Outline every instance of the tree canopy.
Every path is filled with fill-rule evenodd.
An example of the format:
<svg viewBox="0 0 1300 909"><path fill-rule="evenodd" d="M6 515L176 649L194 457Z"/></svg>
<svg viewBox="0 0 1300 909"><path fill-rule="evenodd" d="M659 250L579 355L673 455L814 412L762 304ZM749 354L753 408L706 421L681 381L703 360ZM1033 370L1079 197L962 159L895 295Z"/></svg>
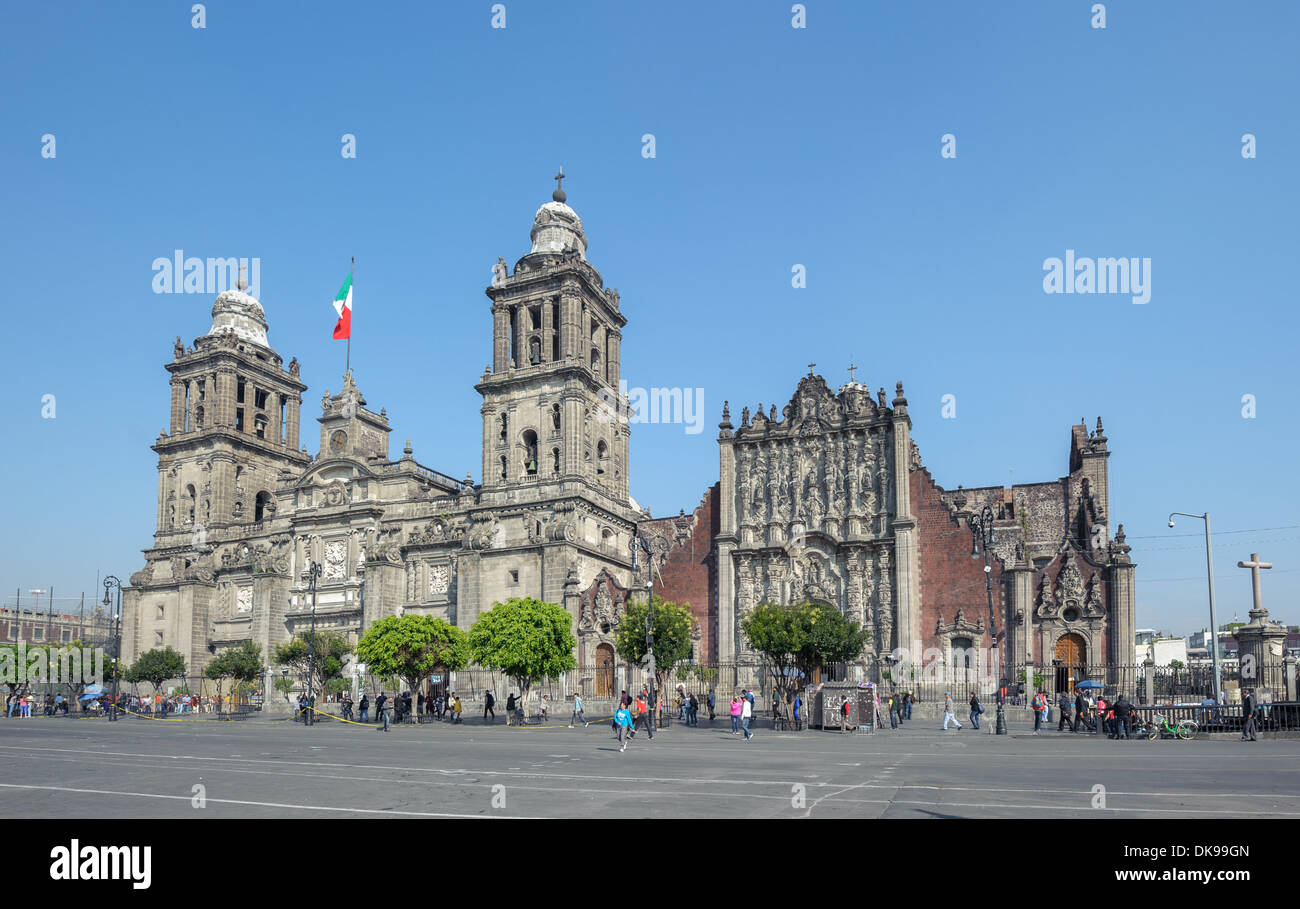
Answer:
<svg viewBox="0 0 1300 909"><path fill-rule="evenodd" d="M225 650L214 659L204 670L204 675L210 679L219 680L228 678L240 684L246 684L258 679L263 671L261 647L253 641L244 641L240 645Z"/></svg>
<svg viewBox="0 0 1300 909"><path fill-rule="evenodd" d="M553 679L575 667L574 650L577 644L572 631L572 618L563 607L531 598L512 598L503 603L495 603L492 609L482 614L469 632L469 644L473 660L481 666L502 671L516 683L526 697L533 682L544 678Z"/></svg>
<svg viewBox="0 0 1300 909"><path fill-rule="evenodd" d="M440 668L450 671L466 668L470 658L470 646L466 633L442 619L430 616L409 614L384 618L371 625L356 647L357 658L365 664L370 675L381 677L397 677L410 684L412 692L418 690L433 671Z"/></svg>
<svg viewBox="0 0 1300 909"><path fill-rule="evenodd" d="M151 650L140 655L132 665L124 669L122 678L129 683L149 682L155 690L161 689L162 683L169 679L185 677L186 664L183 656L169 646L164 648Z"/></svg>
<svg viewBox="0 0 1300 909"><path fill-rule="evenodd" d="M651 631L655 661L656 681L661 688L664 680L680 662L692 658L692 631L695 624L689 607L654 596L652 600L653 608L653 627ZM627 603L626 611L615 637L615 645L620 656L630 662L641 663L647 654L646 635L649 603Z"/></svg>
<svg viewBox="0 0 1300 909"><path fill-rule="evenodd" d="M329 683L342 677L347 656L352 653L352 648L341 634L330 632L317 632L314 637L314 649L312 645L312 636L308 633L301 633L286 643L275 647L274 662L290 667L306 686L312 662L313 649L315 654L314 671L312 675L313 695L320 691L324 691Z"/></svg>
<svg viewBox="0 0 1300 909"><path fill-rule="evenodd" d="M856 660L870 640L870 632L835 608L824 604L802 602L786 605L764 603L754 608L742 621L742 630L753 648L761 654L788 692L797 690L801 679L807 680L824 663Z"/></svg>

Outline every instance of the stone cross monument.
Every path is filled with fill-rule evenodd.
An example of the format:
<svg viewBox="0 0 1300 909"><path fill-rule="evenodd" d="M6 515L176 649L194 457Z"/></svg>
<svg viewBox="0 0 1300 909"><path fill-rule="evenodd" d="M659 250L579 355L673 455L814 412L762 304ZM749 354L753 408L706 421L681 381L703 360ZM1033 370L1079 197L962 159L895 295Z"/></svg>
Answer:
<svg viewBox="0 0 1300 909"><path fill-rule="evenodd" d="M1280 697L1283 689L1283 655L1286 630L1279 624L1270 620L1262 603L1261 570L1272 569L1272 563L1261 561L1258 554L1252 553L1249 561L1239 561L1236 566L1251 570L1252 579L1253 607L1250 611L1250 622L1238 628L1234 635L1238 642L1242 688L1269 688Z"/></svg>

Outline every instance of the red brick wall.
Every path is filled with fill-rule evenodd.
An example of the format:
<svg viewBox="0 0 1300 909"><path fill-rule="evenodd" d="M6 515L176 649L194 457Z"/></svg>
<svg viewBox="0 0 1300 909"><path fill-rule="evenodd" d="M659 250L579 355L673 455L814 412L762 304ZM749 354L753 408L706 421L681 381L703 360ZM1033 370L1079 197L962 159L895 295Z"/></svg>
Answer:
<svg viewBox="0 0 1300 909"><path fill-rule="evenodd" d="M923 648L938 646L935 628L940 615L945 624L951 624L959 607L963 610L966 621L974 622L981 618L988 624L988 613L983 554L977 559L971 559L972 534L964 523L959 524L939 498L942 491L925 468L910 473L912 511L917 521L918 554L921 603L921 631ZM1004 632L1001 619L1004 613L1001 563L995 557L991 559L994 603L999 619L999 631Z"/></svg>
<svg viewBox="0 0 1300 909"><path fill-rule="evenodd" d="M718 532L720 484L713 484L691 515L695 524L688 537L679 540L676 535L678 516L644 522L674 542L654 588L654 593L669 601L689 604L702 633L696 657L702 660L716 660L717 620L718 607L716 561L712 540Z"/></svg>

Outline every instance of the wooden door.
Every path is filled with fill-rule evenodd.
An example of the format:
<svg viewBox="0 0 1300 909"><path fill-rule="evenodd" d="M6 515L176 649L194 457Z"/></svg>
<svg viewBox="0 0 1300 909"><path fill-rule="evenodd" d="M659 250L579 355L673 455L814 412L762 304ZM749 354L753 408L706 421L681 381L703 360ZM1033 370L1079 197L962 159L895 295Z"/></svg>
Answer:
<svg viewBox="0 0 1300 909"><path fill-rule="evenodd" d="M596 650L596 661L595 698L614 698L614 647L607 643L601 643Z"/></svg>
<svg viewBox="0 0 1300 909"><path fill-rule="evenodd" d="M1061 692L1071 691L1083 678L1087 661L1086 643L1081 636L1075 633L1069 633L1059 638L1056 644L1056 658L1059 662L1056 672L1056 691Z"/></svg>

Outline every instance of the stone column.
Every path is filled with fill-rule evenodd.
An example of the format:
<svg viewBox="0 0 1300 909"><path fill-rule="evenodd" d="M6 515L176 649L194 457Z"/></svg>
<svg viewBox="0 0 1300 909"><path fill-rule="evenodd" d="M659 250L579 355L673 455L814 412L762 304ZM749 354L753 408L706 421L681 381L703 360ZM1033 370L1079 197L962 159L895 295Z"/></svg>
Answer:
<svg viewBox="0 0 1300 909"><path fill-rule="evenodd" d="M280 428L280 408L281 396L279 392L272 391L268 393L268 401L267 414L268 418L267 429L267 439L277 446L282 444Z"/></svg>
<svg viewBox="0 0 1300 909"><path fill-rule="evenodd" d="M719 438L720 475L718 552L716 565L718 589L718 605L716 639L716 656L719 662L731 662L735 660L736 623L735 604L736 596L733 554L737 539L737 533L734 447L732 425L730 421L728 404L724 402Z"/></svg>
<svg viewBox="0 0 1300 909"><path fill-rule="evenodd" d="M528 355L527 334L529 323L528 307L518 304L513 311L515 330L514 341L512 353L516 370L529 366Z"/></svg>
<svg viewBox="0 0 1300 909"><path fill-rule="evenodd" d="M1016 664L1022 662L1027 663L1032 662L1033 572L1032 563L1026 560L1015 562L1006 569L1010 576L1012 602L1007 619L1007 633L1002 644L1006 651L1003 659L1007 667L1009 681L1014 685ZM1021 616L1021 622L1017 625L1016 616Z"/></svg>
<svg viewBox="0 0 1300 909"><path fill-rule="evenodd" d="M895 496L895 516L893 522L895 541L897 622L896 629L898 647L911 651L914 642L922 639L920 623L921 613L917 546L916 541L916 523L910 511L910 472L911 450L910 431L911 423L901 381L896 386L896 396L892 403L893 453L893 481Z"/></svg>
<svg viewBox="0 0 1300 909"><path fill-rule="evenodd" d="M286 446L295 453L299 450L300 410L302 400L301 395L296 393L288 398L286 409L287 430L286 435Z"/></svg>
<svg viewBox="0 0 1300 909"><path fill-rule="evenodd" d="M1154 692L1154 681L1155 675L1154 671L1155 663L1149 656L1144 662L1144 692L1146 705L1151 705L1155 703Z"/></svg>
<svg viewBox="0 0 1300 909"><path fill-rule="evenodd" d="M492 308L493 316L493 373L502 373L508 369L510 352L509 339L509 309L504 303L495 303Z"/></svg>
<svg viewBox="0 0 1300 909"><path fill-rule="evenodd" d="M548 363L552 361L552 350L555 327L552 323L552 316L553 308L550 302L546 301L541 304L541 323L542 327L541 336L541 363Z"/></svg>
<svg viewBox="0 0 1300 909"><path fill-rule="evenodd" d="M174 435L184 431L185 403L185 388L183 379L173 378L171 384L170 433Z"/></svg>
<svg viewBox="0 0 1300 909"><path fill-rule="evenodd" d="M1284 658L1284 679L1286 695L1286 701L1294 703L1297 699L1297 661L1294 656L1288 655Z"/></svg>
<svg viewBox="0 0 1300 909"><path fill-rule="evenodd" d="M606 375L609 383L617 392L620 383L621 333L617 328L610 328L606 334Z"/></svg>

